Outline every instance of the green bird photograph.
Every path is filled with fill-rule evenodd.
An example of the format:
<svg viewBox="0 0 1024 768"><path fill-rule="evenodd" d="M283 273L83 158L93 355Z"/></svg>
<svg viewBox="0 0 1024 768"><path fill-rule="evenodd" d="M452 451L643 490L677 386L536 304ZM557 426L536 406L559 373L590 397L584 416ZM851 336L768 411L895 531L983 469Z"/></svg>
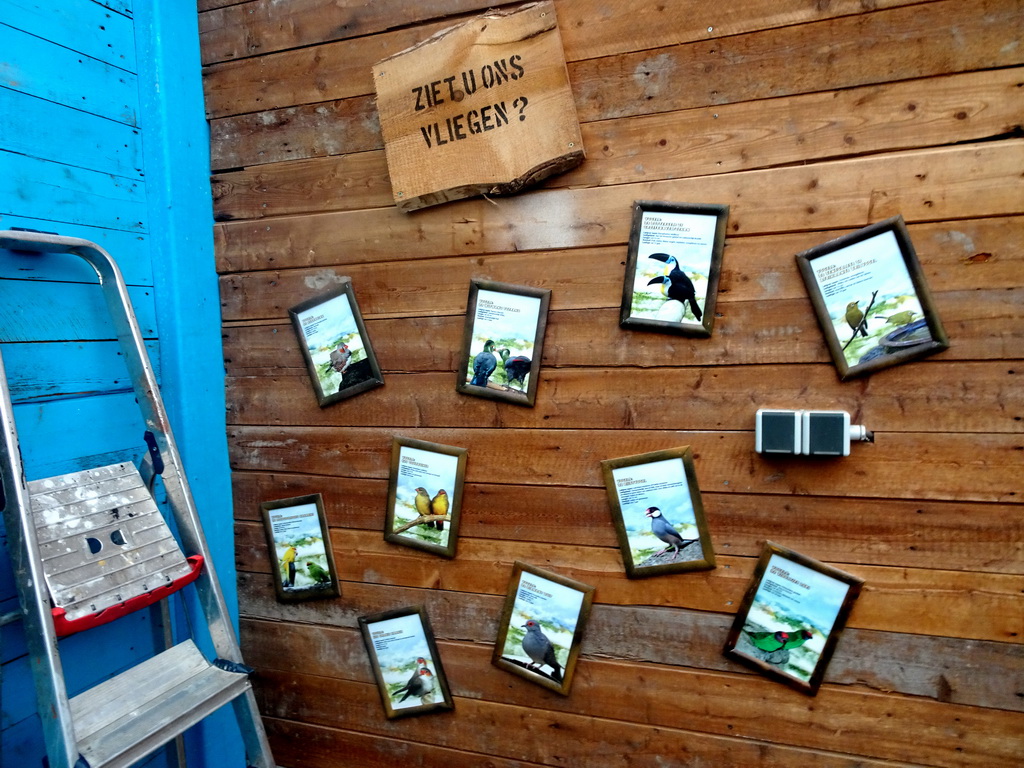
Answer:
<svg viewBox="0 0 1024 768"><path fill-rule="evenodd" d="M865 315L859 307L859 301L852 301L848 303L845 314L845 318L853 333L853 338L859 334L863 337L867 337L867 332L864 326Z"/></svg>
<svg viewBox="0 0 1024 768"><path fill-rule="evenodd" d="M745 627L742 631L747 635L752 645L759 650L769 653L797 648L803 645L814 636L807 628L792 632L782 630L774 631L749 631Z"/></svg>
<svg viewBox="0 0 1024 768"><path fill-rule="evenodd" d="M332 580L328 571L312 561L308 561L306 564L307 569L311 578L318 584L327 584Z"/></svg>

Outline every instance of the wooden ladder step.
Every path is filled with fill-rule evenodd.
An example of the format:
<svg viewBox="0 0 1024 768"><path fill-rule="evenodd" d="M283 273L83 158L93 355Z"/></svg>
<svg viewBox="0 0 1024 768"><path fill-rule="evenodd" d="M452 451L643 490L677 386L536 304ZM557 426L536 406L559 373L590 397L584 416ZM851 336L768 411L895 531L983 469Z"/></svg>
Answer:
<svg viewBox="0 0 1024 768"><path fill-rule="evenodd" d="M250 689L248 675L221 670L208 662L192 640L188 640L167 650L71 699L70 704L79 753L87 760L90 768L126 768Z"/></svg>

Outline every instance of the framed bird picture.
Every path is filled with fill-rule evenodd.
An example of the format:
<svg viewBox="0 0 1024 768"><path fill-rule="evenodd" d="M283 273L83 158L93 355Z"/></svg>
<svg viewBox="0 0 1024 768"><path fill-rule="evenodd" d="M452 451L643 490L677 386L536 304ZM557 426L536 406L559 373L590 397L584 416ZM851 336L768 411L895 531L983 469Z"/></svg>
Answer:
<svg viewBox="0 0 1024 768"><path fill-rule="evenodd" d="M715 557L706 520L690 447L676 448L602 461L602 469L609 501L627 576L637 578L680 572L711 569L715 567Z"/></svg>
<svg viewBox="0 0 1024 768"><path fill-rule="evenodd" d="M948 349L949 342L939 318L907 229L900 215L868 226L798 254L796 260L841 381Z"/></svg>
<svg viewBox="0 0 1024 768"><path fill-rule="evenodd" d="M550 298L550 290L473 279L470 286L462 350L458 365L456 390L461 393L528 406L535 403L544 335Z"/></svg>
<svg viewBox="0 0 1024 768"><path fill-rule="evenodd" d="M727 638L724 651L727 656L807 694L813 695L817 692L854 602L859 594L863 580L769 541L765 545L746 593Z"/></svg>
<svg viewBox="0 0 1024 768"><path fill-rule="evenodd" d="M386 541L420 549L449 558L454 557L456 553L464 479L467 460L467 449L437 444L405 437L395 437L393 441L384 536Z"/></svg>
<svg viewBox="0 0 1024 768"><path fill-rule="evenodd" d="M321 408L384 384L382 374L368 337L355 297L350 278L342 277L339 284L331 291L310 299L291 308L289 313L300 342L301 349Z"/></svg>
<svg viewBox="0 0 1024 768"><path fill-rule="evenodd" d="M560 575L516 561L499 625L499 631L491 661L496 666L563 695L568 695L577 661L584 628L590 612L594 588Z"/></svg>
<svg viewBox="0 0 1024 768"><path fill-rule="evenodd" d="M340 589L321 494L313 494L264 502L260 506L266 534L272 572L278 601L288 602L340 596Z"/></svg>
<svg viewBox="0 0 1024 768"><path fill-rule="evenodd" d="M712 334L729 207L715 204L681 204L652 201L635 201L634 205L620 315L620 327L655 331L706 338Z"/></svg>
<svg viewBox="0 0 1024 768"><path fill-rule="evenodd" d="M422 607L407 607L376 614L359 617L358 622L366 646L386 717L390 719L453 710L454 704L427 614Z"/></svg>

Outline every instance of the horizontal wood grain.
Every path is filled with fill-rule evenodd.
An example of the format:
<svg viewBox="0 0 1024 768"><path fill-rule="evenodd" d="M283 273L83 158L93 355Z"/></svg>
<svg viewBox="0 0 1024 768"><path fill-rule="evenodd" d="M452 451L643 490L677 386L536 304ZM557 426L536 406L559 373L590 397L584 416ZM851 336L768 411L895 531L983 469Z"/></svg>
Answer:
<svg viewBox="0 0 1024 768"><path fill-rule="evenodd" d="M619 312L611 309L551 312L548 319L541 378L548 376L547 367L611 367L624 366L636 368L766 364L832 363L808 299L733 304L717 321L714 336L697 341L665 334L623 330L618 327ZM940 316L953 346L927 362L1019 358L1023 352L1020 319L1024 310L1023 289L991 291L969 291L936 295ZM366 330L384 372L452 372L461 364L463 316L368 320ZM297 374L304 369L292 326L276 324L225 327L224 331L225 359L232 376ZM357 405L331 406L343 410L367 405L360 397ZM882 377L894 374L895 368L881 373Z"/></svg>
<svg viewBox="0 0 1024 768"><path fill-rule="evenodd" d="M858 227L899 213L909 222L1024 214L1017 169L1024 163L1024 140L907 152L784 168L576 190L540 190L495 201L475 199L439 206L410 215L393 208L329 213L217 224L215 230L218 273L387 261L395 255L419 259L442 256L587 247L627 243L632 202L640 198L730 204L728 235Z"/></svg>
<svg viewBox="0 0 1024 768"><path fill-rule="evenodd" d="M123 68L123 61L116 65L78 53L56 42L41 38L27 31L5 24L0 27L0 50L4 51L4 67L0 75L0 87L83 111L132 126L137 126L139 103L137 75ZM116 21L111 26L112 38L119 38L119 44L126 52L132 45L131 30L125 25ZM76 37L94 37L80 29L81 19L73 17L66 21L66 31L73 29ZM58 26L44 8L35 11L42 24L49 28ZM81 84L86 82L96 84L84 93ZM96 8L94 12L97 17L102 16L102 9ZM96 7L91 3L82 7ZM114 50L108 47L108 54Z"/></svg>
<svg viewBox="0 0 1024 768"><path fill-rule="evenodd" d="M276 760L282 765L300 765L306 768L378 768L383 765L395 765L424 766L443 765L449 768L479 768L482 759L489 768L532 768L541 764L516 760L511 760L413 742L400 737L392 738L274 718L264 717L263 722Z"/></svg>
<svg viewBox="0 0 1024 768"><path fill-rule="evenodd" d="M1020 64L1022 55L1014 45L1014 23L1020 11L1019 0L946 0L849 16L822 14L815 22L805 9L804 24L761 29L723 37L708 32L705 24L699 40L673 41L670 47L653 48L654 42L637 51L580 60L569 42L580 37L569 34L563 44L581 123L713 105ZM212 62L226 57L205 53L204 88L209 118L372 94L371 65L424 40L453 23L441 21L342 41L302 46L249 59ZM227 34L245 36L245 22L259 6L251 5L203 15L203 23L212 26L222 17L244 17ZM556 4L560 29L571 30L581 19L570 17ZM838 13L849 13L853 4L845 1ZM899 45L894 45L891 31L900 29ZM293 25L279 24L275 27L287 33ZM691 87L675 88L675 82L690 82ZM798 4L791 0L785 4L791 9ZM251 38L246 45L261 44ZM850 61L857 66L836 65Z"/></svg>
<svg viewBox="0 0 1024 768"><path fill-rule="evenodd" d="M795 34L800 34L799 28L806 23L907 5L907 0L881 0L868 7L858 0L808 4L793 0L749 0L740 4L710 5L700 0L684 0L670 4L652 3L605 3L598 0L556 0L563 40L567 53L574 60L590 59L646 49L721 38L759 30L796 27Z"/></svg>
<svg viewBox="0 0 1024 768"><path fill-rule="evenodd" d="M951 502L912 502L892 500L800 496L701 492L715 551L725 554L756 557L768 536L797 550L814 552L817 558L836 563L1024 574L1024 522L1016 505ZM475 538L617 548L604 488L509 486L487 483L468 483L465 487L460 535ZM383 532L387 498L387 480L293 474L235 472L233 478L236 520L261 521L259 506L263 501L322 493L329 526Z"/></svg>
<svg viewBox="0 0 1024 768"><path fill-rule="evenodd" d="M879 431L879 436L894 432L1024 432L1024 395L1020 377L1001 360L987 363L942 363L894 368L887 376L867 379L861 387L839 381L830 367L803 365L782 366L718 366L710 368L602 369L556 369L542 373L545 396L531 409L502 407L480 398L471 398L456 392L453 373L389 374L386 385L376 396L343 407L319 409L308 375L299 370L293 375L228 378L228 421L235 425L378 426L391 429L427 426L571 429L660 429L672 426L689 430L753 430L756 408L788 408L796 404L850 412L853 422ZM752 382L771 381L771 390L754 403L749 394ZM931 387L920 387L921 372L928 371Z"/></svg>
<svg viewBox="0 0 1024 768"><path fill-rule="evenodd" d="M435 21L420 25L318 46L306 47L248 59L232 60L207 66L203 69L203 86L208 119L279 108L374 94L371 68L374 63L422 42L434 34L451 26L451 21ZM227 10L224 15L246 14L251 5Z"/></svg>
<svg viewBox="0 0 1024 768"><path fill-rule="evenodd" d="M581 122L741 102L924 77L1021 64L1023 53L1015 43L1014 21L1021 13L1020 0L947 0L807 24L796 29L789 27L578 62L569 67ZM679 82L689 83L691 87L677 88Z"/></svg>
<svg viewBox="0 0 1024 768"><path fill-rule="evenodd" d="M755 766L778 765L785 761L802 765L853 765L851 757L793 749L777 743L793 732L808 738L813 731L806 719L788 728L780 724L771 743L693 731L685 697L673 695L638 699L621 695L622 687L604 689L600 683L589 689L596 695L585 699L582 692L564 702L538 698L530 683L514 678L501 687L510 689L502 703L470 698L456 698L452 723L472 723L472 728L438 728L427 718L412 718L398 726L383 719L375 685L290 673L264 672L256 691L262 710L275 717L288 717L331 727L355 727L368 732L394 736L400 733L421 742L481 751L509 758L533 760L551 765L583 765L597 757L609 768L621 766L653 766L664 760L686 763L697 755L720 766ZM888 750L909 759L915 750L935 766L1015 766L1018 741L1001 737L1000 731L1015 714L986 721L983 712L961 711L959 721L949 705L944 713L934 713L938 722L913 722L922 735L916 742L898 716L887 717L882 701L874 733L889 731L890 740L861 737L858 753ZM657 739L642 738L652 726L590 714L593 709L631 709L642 702L650 719L667 723L656 727ZM736 722L722 723L741 733L759 728L746 722L762 713L765 700L748 701L746 713L733 713ZM670 673L662 678L644 674L640 681L647 690L662 692L661 683L677 682ZM845 742L841 730L823 728L822 741ZM534 701L528 718L523 718L520 707L530 697ZM504 673L494 668L478 672L481 682L485 675L498 676ZM501 738L509 728L516 728L518 739ZM956 740L962 751L950 753L951 738ZM874 761L858 761L856 765L870 765ZM515 695L522 688L522 700Z"/></svg>
<svg viewBox="0 0 1024 768"><path fill-rule="evenodd" d="M847 627L826 672L826 683L925 697L936 700L1022 712L1020 666L1024 657L1024 645L898 633ZM347 582L339 600L288 604L277 602L269 574L239 573L243 624L251 618L275 622L275 627L311 624L333 627L357 628L357 617L408 605L424 605L439 640L494 644L504 598L498 595L458 594L444 591ZM592 613L582 645L583 659L598 658L754 675L722 654L722 647L732 621L732 615L644 605L598 605ZM360 664L359 658L339 654L336 662L352 668ZM330 646L314 655L332 653Z"/></svg>
<svg viewBox="0 0 1024 768"><path fill-rule="evenodd" d="M737 9L712 9L690 0L671 9L599 5L593 0L559 0L556 6L567 48L578 58L604 56L646 46L653 47L709 37L727 35L775 26L786 26L817 19L864 12L863 4L855 0L845 0L811 8L794 0L786 2L750 2ZM374 3L375 7L355 12L359 4L350 0L333 3L326 9L314 0L299 0L289 5L291 24L284 24L272 0L251 0L233 13L200 14L200 31L205 63L312 45L355 36L377 33L404 24L421 23L427 19L501 6L503 2L486 3L451 0L418 3L415 11L400 0ZM198 0L200 12L237 4L242 0ZM874 9L906 4L909 0L882 0L873 5Z"/></svg>
<svg viewBox="0 0 1024 768"><path fill-rule="evenodd" d="M993 752L993 743L1003 729L1013 729L1023 716L1018 713L998 713L1003 722L982 723L986 713L980 709L872 693L861 687L827 686L814 700L777 689L777 685L758 676L734 675L661 666L646 668L619 661L587 659L579 665L570 699L547 697L540 703L527 685L509 685L502 674L490 667L491 648L477 644L441 642L438 649L454 696L589 715L620 721L639 720L647 725L672 727L681 723L698 732L881 758L943 764L950 726L965 729L964 751L979 758ZM244 638L250 650L249 663L274 673L315 676L365 683L373 683L361 636L354 630L301 626L286 635L275 622L247 622ZM762 717L760 710L770 698L773 718ZM615 691L630 690L630 697L616 696ZM1013 745L994 748L1011 752ZM911 721L918 726L911 730L904 726Z"/></svg>
<svg viewBox="0 0 1024 768"><path fill-rule="evenodd" d="M375 99L368 95L215 119L210 121L211 143L211 169L219 170L336 155L347 155L337 159L337 165L316 177L314 183L320 191L334 192L333 198L340 197L339 179L344 189L353 194L363 187L368 187L364 200L375 201L380 197L379 182L369 182L376 169L383 168L385 181L387 176ZM273 167L239 177L226 173L214 177L215 215L220 221L238 217L230 207L237 194L245 194L240 187L251 185L254 195L266 186L284 194L289 187L300 194L305 185L304 180L321 168L306 169L295 167L296 178L290 183L283 180ZM343 207L363 207L355 200ZM365 151L374 148L382 150L376 154Z"/></svg>
<svg viewBox="0 0 1024 768"><path fill-rule="evenodd" d="M508 4L515 0L420 0L414 4L402 0L378 0L370 4L357 0L343 0L325 4L319 0L292 0L285 6L270 0L251 0L245 4L218 8L199 8L210 12L200 14L200 40L204 64L240 58L340 39L348 39L378 34L387 30L456 15L478 12ZM456 23L455 19L446 21L448 25Z"/></svg>
<svg viewBox="0 0 1024 768"><path fill-rule="evenodd" d="M756 559L717 555L718 568L685 576L685 590L681 588L682 578L627 580L618 549L460 538L457 558L449 562L385 542L380 534L350 529L336 529L331 536L340 579L347 581L505 595L513 562L521 559L596 587L594 603L608 605L640 604L734 613L743 599ZM1012 614L1024 582L1021 576L967 573L949 571L848 565L844 568L867 582L847 624L852 627L1005 642L1024 643L1024 618ZM269 572L270 566L262 525L236 523L236 553L241 570Z"/></svg>
<svg viewBox="0 0 1024 768"><path fill-rule="evenodd" d="M364 318L464 314L471 279L485 279L552 289L551 310L619 308L621 301L626 246L618 245L557 252L545 250L468 258L459 256L431 259L428 281L421 260L398 257L381 262L292 269L259 270L223 275L220 280L222 315L225 321L288 319L288 309L351 277ZM907 227L931 292L1018 288L1024 264L1024 216L914 223ZM796 266L794 255L845 234L852 230L730 237L726 240L719 291L719 312L727 315L731 304L741 301L774 301L807 297L807 290Z"/></svg>
<svg viewBox="0 0 1024 768"><path fill-rule="evenodd" d="M676 177L683 168L687 177L760 168L874 152L930 146L1013 133L1021 111L1020 68L1011 68L850 88L842 91L798 95L586 123L580 126L588 157L580 167L545 181L545 187L589 186ZM214 169L258 166L217 176L216 214L222 220L305 212L387 206L393 204L376 113L368 96L311 105L303 105L217 119L211 123ZM287 166L282 161L307 159Z"/></svg>

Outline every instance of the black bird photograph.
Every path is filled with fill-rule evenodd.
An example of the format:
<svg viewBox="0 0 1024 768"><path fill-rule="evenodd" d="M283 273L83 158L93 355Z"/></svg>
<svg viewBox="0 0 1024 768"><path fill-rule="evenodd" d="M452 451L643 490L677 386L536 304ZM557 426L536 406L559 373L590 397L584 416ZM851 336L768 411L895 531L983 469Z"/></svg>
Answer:
<svg viewBox="0 0 1024 768"><path fill-rule="evenodd" d="M695 288L692 281L680 267L675 257L665 253L650 254L648 258L665 263L664 274L650 280L648 286L660 284L662 294L671 300L687 303L695 320L700 321L703 315L697 303Z"/></svg>
<svg viewBox="0 0 1024 768"><path fill-rule="evenodd" d="M520 385L520 390L525 390L525 377L529 374L532 363L530 358L520 355L510 357L511 353L508 348L504 348L500 350L504 369L506 374L507 384L510 388L514 381L518 381Z"/></svg>
<svg viewBox="0 0 1024 768"><path fill-rule="evenodd" d="M666 518L658 507L649 507L644 514L651 519L651 530L656 537L668 545L665 549L657 553L654 557L664 554L670 550L674 550L672 561L676 560L682 548L700 539L684 539Z"/></svg>
<svg viewBox="0 0 1024 768"><path fill-rule="evenodd" d="M493 351L495 346L495 342L489 339L485 343L483 350L475 356L473 363L473 376L470 383L475 386L486 387L489 379L497 367L497 359Z"/></svg>

